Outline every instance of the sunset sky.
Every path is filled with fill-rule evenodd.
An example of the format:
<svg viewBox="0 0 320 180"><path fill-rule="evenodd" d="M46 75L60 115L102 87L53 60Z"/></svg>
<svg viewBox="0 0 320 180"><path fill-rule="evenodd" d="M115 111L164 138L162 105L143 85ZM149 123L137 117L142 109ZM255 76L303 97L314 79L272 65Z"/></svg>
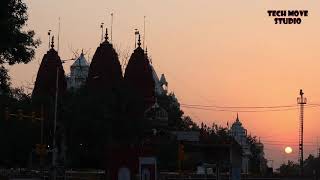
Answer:
<svg viewBox="0 0 320 180"><path fill-rule="evenodd" d="M16 65L10 68L13 86L26 86L31 87L35 80L41 58L48 49L48 38L47 33L50 28L56 37L58 30L58 18L61 17L60 49L59 54L62 59L74 58L73 51L84 49L88 56L92 57L100 42L101 34L100 25L102 21L110 28L110 14L114 12L113 37L113 44L121 49L129 49L132 53L134 46L134 29L138 28L143 33L143 17L146 16L146 44L154 66L159 75L164 73L169 83L169 90L175 93L181 104L192 104L226 106L266 106L295 105L299 90L303 89L309 103L320 103L320 51L319 47L320 37L320 1L314 0L307 1L297 0L262 0L256 1L250 0L236 1L196 0L93 0L26 0L29 10L29 19L27 29L33 29L42 42L41 46L37 49L35 58L32 63ZM240 119L251 134L260 137L265 146L266 157L274 162L275 167L288 159L297 160L298 154L298 110L271 112L239 112ZM305 155L317 153L317 138L319 134L320 107L309 108L305 109ZM237 109L233 112L192 109L183 108L185 114L190 116L198 123L204 122L209 125L215 123L225 126L235 121ZM309 10L309 17L302 17L302 25L275 25L273 18L268 16L267 10ZM284 154L285 146L292 146L294 152L288 156ZM69 72L70 62L65 64L65 71Z"/></svg>

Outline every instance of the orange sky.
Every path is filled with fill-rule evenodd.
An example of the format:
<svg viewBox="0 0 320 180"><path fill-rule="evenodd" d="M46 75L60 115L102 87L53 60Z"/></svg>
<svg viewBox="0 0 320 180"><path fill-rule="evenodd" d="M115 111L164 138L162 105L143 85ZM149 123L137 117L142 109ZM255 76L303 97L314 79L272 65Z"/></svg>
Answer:
<svg viewBox="0 0 320 180"><path fill-rule="evenodd" d="M89 51L88 55L93 55L101 36L100 22L110 25L110 12L114 13L113 43L122 49L129 48L133 51L134 39L134 29L138 28L142 33L143 25L143 16L146 16L146 39L148 50L158 74L164 73L168 79L170 91L174 91L181 103L194 104L228 106L266 106L295 104L300 88L303 88L309 103L320 103L320 52L318 48L320 27L320 2L316 0L305 1L299 0L222 1L202 0L163 0L159 1L141 0L54 0L26 0L29 7L29 15L28 28L35 30L37 35L43 41L42 45L38 48L35 60L27 65L16 65L10 68L10 72L14 86L29 85L34 82L41 58L48 48L47 32L50 28L57 36L58 22L58 17L61 17L61 27L60 56L64 59L69 59L73 57L72 50L82 50ZM298 121L298 110L278 112L239 113L240 119L251 134L261 137L266 146L266 157L275 160L275 166L287 159L297 159ZM266 12L271 9L304 9L309 10L309 17L303 18L301 25L275 25L273 20ZM319 108L307 108L305 112L305 141L311 145L305 147L306 154L315 153L317 146ZM223 112L188 109L183 110L197 122L204 122L209 124L213 122L226 126L227 122L233 122L236 116L236 112ZM293 146L294 153L289 156L283 154L285 145ZM70 63L66 63L64 69L68 72Z"/></svg>

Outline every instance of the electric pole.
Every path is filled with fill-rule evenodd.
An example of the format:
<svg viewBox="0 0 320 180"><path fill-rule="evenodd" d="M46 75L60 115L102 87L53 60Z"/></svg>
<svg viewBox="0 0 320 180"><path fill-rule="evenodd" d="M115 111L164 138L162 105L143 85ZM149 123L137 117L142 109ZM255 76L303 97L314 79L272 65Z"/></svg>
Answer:
<svg viewBox="0 0 320 180"><path fill-rule="evenodd" d="M300 91L300 97L297 98L297 102L299 106L300 104L300 111L299 124L300 122L299 129L299 152L300 170L300 175L303 176L303 144L303 132L304 114L304 105L306 104L307 100L305 97L303 97L304 94L301 88Z"/></svg>

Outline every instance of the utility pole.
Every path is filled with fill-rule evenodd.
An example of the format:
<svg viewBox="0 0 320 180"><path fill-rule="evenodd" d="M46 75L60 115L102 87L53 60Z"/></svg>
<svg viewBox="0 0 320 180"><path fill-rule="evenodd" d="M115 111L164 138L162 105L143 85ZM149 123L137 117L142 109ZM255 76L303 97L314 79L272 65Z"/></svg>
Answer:
<svg viewBox="0 0 320 180"><path fill-rule="evenodd" d="M307 100L305 97L303 97L304 94L301 88L300 91L300 97L297 98L297 102L299 106L300 104L300 111L299 124L300 122L299 131L299 152L300 170L300 175L303 176L303 144L303 133L304 115L304 105L306 104Z"/></svg>

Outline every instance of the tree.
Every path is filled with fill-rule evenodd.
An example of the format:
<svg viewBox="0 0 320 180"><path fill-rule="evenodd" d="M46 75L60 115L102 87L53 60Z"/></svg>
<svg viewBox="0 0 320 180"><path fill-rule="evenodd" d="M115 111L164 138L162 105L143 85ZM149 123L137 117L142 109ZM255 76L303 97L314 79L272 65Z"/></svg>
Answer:
<svg viewBox="0 0 320 180"><path fill-rule="evenodd" d="M4 96L9 94L10 90L10 78L7 71L4 66L0 66L0 96Z"/></svg>
<svg viewBox="0 0 320 180"><path fill-rule="evenodd" d="M14 116L10 116L9 120L4 120L3 115L6 107L12 114L19 114L19 110L22 110L24 115L30 116L32 111L31 104L31 99L30 95L26 94L22 88L16 88L10 90L10 94L7 96L0 97L0 146L4 148L0 148L0 167L26 167L28 163L32 150L34 144L39 143L40 139L40 122L33 122L28 118L24 118L20 121L20 117Z"/></svg>
<svg viewBox="0 0 320 180"><path fill-rule="evenodd" d="M27 31L23 30L26 25L28 18L27 11L27 7L25 3L20 0L2 0L0 3L0 65L6 63L10 65L17 63L27 63L31 61L35 53L35 49L40 43L39 39L34 39L35 32L31 30Z"/></svg>
<svg viewBox="0 0 320 180"><path fill-rule="evenodd" d="M283 164L282 164L278 170L279 170L281 175L284 176L298 176L299 174L299 166L298 164L293 162L294 161L288 161L286 165L285 163Z"/></svg>

